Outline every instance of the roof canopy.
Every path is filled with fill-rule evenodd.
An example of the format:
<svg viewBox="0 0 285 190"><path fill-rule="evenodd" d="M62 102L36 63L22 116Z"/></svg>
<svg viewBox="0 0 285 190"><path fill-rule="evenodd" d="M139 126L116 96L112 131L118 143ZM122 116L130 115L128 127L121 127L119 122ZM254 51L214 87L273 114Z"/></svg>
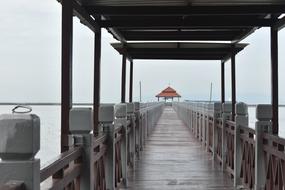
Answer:
<svg viewBox="0 0 285 190"><path fill-rule="evenodd" d="M238 42L253 32L258 28L264 26L270 26L275 25L278 21L278 16L285 12L285 0L122 0L81 0L88 13L94 16L101 16L100 26L107 28L112 35L121 42L126 41L148 41L152 40L179 41L203 41L207 40L216 41L227 41Z"/></svg>
<svg viewBox="0 0 285 190"><path fill-rule="evenodd" d="M185 43L163 42L157 43L129 43L124 45L120 43L115 43L111 45L121 54L126 53L130 59L164 59L197 60L222 60L226 61L230 57L233 52L237 53L245 48L248 44L235 44L235 45L227 43L188 43L190 42Z"/></svg>
<svg viewBox="0 0 285 190"><path fill-rule="evenodd" d="M162 91L157 95L155 96L158 97L170 98L177 97L182 97L175 91L177 90L175 90L169 86L170 87L168 87Z"/></svg>

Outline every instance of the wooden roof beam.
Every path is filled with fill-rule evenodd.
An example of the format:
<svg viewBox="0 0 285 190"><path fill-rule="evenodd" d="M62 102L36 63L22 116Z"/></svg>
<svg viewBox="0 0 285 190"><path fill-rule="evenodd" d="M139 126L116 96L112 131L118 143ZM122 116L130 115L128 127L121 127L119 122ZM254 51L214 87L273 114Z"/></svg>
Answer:
<svg viewBox="0 0 285 190"><path fill-rule="evenodd" d="M118 16L118 15L122 16L143 15L151 15L155 16L160 15L160 16L165 15L165 16L174 15L245 15L268 14L280 14L285 13L285 4L249 5L235 5L221 6L217 5L213 6L107 6L93 5L85 6L86 10L91 14L107 15L112 16Z"/></svg>
<svg viewBox="0 0 285 190"><path fill-rule="evenodd" d="M273 25L275 23L270 19L255 19L251 18L245 19L226 19L228 18L220 19L211 19L209 16L208 18L204 18L184 20L171 20L167 19L158 21L151 20L151 19L138 22L138 21L131 19L133 20L105 20L100 23L101 27L106 28L114 27L119 28L204 28L227 27L269 27Z"/></svg>
<svg viewBox="0 0 285 190"><path fill-rule="evenodd" d="M85 8L80 5L77 1L73 0L72 0L73 4L74 14L80 19L81 23L87 26L88 28L94 32L96 32L100 30L100 26L99 25L89 14L85 9Z"/></svg>

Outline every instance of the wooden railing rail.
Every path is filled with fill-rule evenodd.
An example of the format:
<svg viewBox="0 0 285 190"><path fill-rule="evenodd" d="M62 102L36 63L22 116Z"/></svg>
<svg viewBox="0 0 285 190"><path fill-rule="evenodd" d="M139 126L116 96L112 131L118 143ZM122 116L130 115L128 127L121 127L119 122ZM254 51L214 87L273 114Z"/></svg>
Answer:
<svg viewBox="0 0 285 190"><path fill-rule="evenodd" d="M217 160L221 165L222 163L222 156L223 152L222 147L223 138L222 134L223 132L223 128L222 119L220 118L219 117L216 121L216 129L215 127L217 140L218 143L216 145L216 152L215 152Z"/></svg>
<svg viewBox="0 0 285 190"><path fill-rule="evenodd" d="M102 133L97 136L93 138L93 148L94 152L93 161L90 162L93 163L94 167L94 179L95 189L102 189L102 190L106 189L106 184L105 165L105 157L107 150L107 142L106 144L107 139L107 135L106 133Z"/></svg>
<svg viewBox="0 0 285 190"><path fill-rule="evenodd" d="M115 155L115 186L116 188L121 185L122 179L123 181L122 168L121 149L122 136L124 135L123 132L123 126L121 125L119 126L117 126L114 131L114 135Z"/></svg>
<svg viewBox="0 0 285 190"><path fill-rule="evenodd" d="M263 146L265 161L266 176L265 189L268 190L275 190L284 189L285 187L285 153L284 149L285 145L285 139L277 136L266 133L264 133L263 136Z"/></svg>
<svg viewBox="0 0 285 190"><path fill-rule="evenodd" d="M248 127L240 126L240 138L242 150L242 158L241 163L240 176L239 176L242 180L242 182L243 186L249 189L253 189L255 182L255 170L254 172L255 164L255 130Z"/></svg>
<svg viewBox="0 0 285 190"><path fill-rule="evenodd" d="M70 164L73 166L70 166L72 169L72 171L75 167L74 166L79 166L80 164L79 159L82 155L82 151L83 151L82 147L75 147L61 154L56 158L52 161L46 164L41 168L40 173L40 182L42 182L48 178L51 177L57 172L62 169L66 169L66 166ZM65 177L59 180L65 180Z"/></svg>
<svg viewBox="0 0 285 190"><path fill-rule="evenodd" d="M232 121L227 120L225 126L226 149L226 161L225 159L226 165L226 169L230 174L233 178L234 174L234 156L235 152L234 147L235 133L235 129L236 123Z"/></svg>

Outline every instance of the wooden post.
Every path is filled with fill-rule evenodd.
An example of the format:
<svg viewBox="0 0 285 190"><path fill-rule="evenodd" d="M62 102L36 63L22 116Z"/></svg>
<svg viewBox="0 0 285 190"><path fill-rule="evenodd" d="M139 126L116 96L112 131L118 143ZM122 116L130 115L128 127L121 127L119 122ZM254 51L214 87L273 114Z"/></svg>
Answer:
<svg viewBox="0 0 285 190"><path fill-rule="evenodd" d="M98 118L100 103L100 91L101 69L101 29L100 29L95 33L95 37L94 58L94 76L93 101L93 111L94 109L93 116L94 128L93 133L95 136L99 133L98 124Z"/></svg>
<svg viewBox="0 0 285 190"><path fill-rule="evenodd" d="M68 150L68 144L69 124L69 111L72 106L72 55L73 39L72 41L73 35L73 12L72 1L68 0L62 0L62 58L61 62L62 66L61 87L61 152L64 152Z"/></svg>
<svg viewBox="0 0 285 190"><path fill-rule="evenodd" d="M130 64L130 77L129 92L129 102L132 102L133 100L133 62L131 59Z"/></svg>
<svg viewBox="0 0 285 190"><path fill-rule="evenodd" d="M279 105L278 100L279 102L278 97L278 30L271 27L271 95L272 113L272 120L273 124L272 129L273 134L278 134L279 129L278 108Z"/></svg>
<svg viewBox="0 0 285 190"><path fill-rule="evenodd" d="M221 63L221 103L223 104L225 101L225 63L223 60Z"/></svg>
<svg viewBox="0 0 285 190"><path fill-rule="evenodd" d="M125 99L126 87L126 57L124 54L122 57L122 69L121 84L121 103L125 103Z"/></svg>
<svg viewBox="0 0 285 190"><path fill-rule="evenodd" d="M236 53L232 52L231 59L231 82L232 88L231 86L232 90L232 119L234 122L235 118L235 112L236 96L236 78L235 63L235 54Z"/></svg>

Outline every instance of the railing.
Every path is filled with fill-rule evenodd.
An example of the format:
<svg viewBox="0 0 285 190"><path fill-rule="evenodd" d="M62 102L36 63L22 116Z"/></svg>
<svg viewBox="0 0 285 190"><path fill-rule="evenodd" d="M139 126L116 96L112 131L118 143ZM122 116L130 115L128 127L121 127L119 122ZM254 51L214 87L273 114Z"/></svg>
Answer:
<svg viewBox="0 0 285 190"><path fill-rule="evenodd" d="M81 147L75 147L73 148L72 148L68 151L58 156L55 160L50 163L52 164L47 164L41 168L40 173L40 181L41 183L48 179L48 178L53 177L52 183L48 185L45 186L46 189L62 189L66 188L73 189L79 189L80 185L80 180L79 180L82 167L81 159L82 155L83 148ZM57 172L61 171L61 170L65 171L59 176L54 176Z"/></svg>
<svg viewBox="0 0 285 190"><path fill-rule="evenodd" d="M226 156L226 168L228 172L232 176L234 176L234 147L235 131L235 127L236 123L232 121L227 120L225 123L225 134L226 142L225 140L227 153Z"/></svg>
<svg viewBox="0 0 285 190"><path fill-rule="evenodd" d="M94 137L93 132L92 110L88 108L75 108L70 111L70 134L67 138L69 143L69 150L61 154L56 158L41 168L39 160L34 158L39 149L39 143L40 125L39 118L33 115L20 115L24 118L19 121L12 115L7 115L8 120L3 121L7 127L2 129L1 133L9 135L7 131L12 130L16 131L20 129L29 131L33 134L21 133L16 133L17 135L9 137L2 142L10 148L0 147L0 158L6 162L0 162L0 169L5 168L0 173L0 190L13 190L50 189L60 189L71 190L90 189L94 190L117 189L121 187L126 187L128 183L128 170L134 169L136 161L139 157L147 138L151 133L162 112L164 105L163 103L150 103L146 104L130 103L126 104L104 104L100 106L99 116L100 126L100 130L98 135ZM12 147L16 147L16 150L22 150L18 153L14 153ZM18 159L24 159L21 162L15 161L14 156ZM26 123L34 123L30 126ZM10 171L14 175L9 175ZM18 142L27 142L21 144ZM18 140L13 141L13 138ZM15 164L16 162L22 164Z"/></svg>
<svg viewBox="0 0 285 190"><path fill-rule="evenodd" d="M219 143L216 143L216 156L220 164L222 164L223 160L221 159L223 159L223 155L222 151L223 153L222 147L223 149L222 145L223 139L222 132L223 134L223 126L222 119L218 118L220 119L216 119L216 128L215 126L217 141Z"/></svg>
<svg viewBox="0 0 285 190"><path fill-rule="evenodd" d="M242 155L240 177L244 186L245 187L251 189L254 187L255 173L254 169L255 167L255 138L254 140L255 134L255 130L247 127L241 126L240 127L240 138L242 150Z"/></svg>
<svg viewBox="0 0 285 190"><path fill-rule="evenodd" d="M212 152L213 154L214 148L213 138L214 130L214 118L212 116L208 116L208 136L207 134L208 138L207 140L208 146L208 151Z"/></svg>
<svg viewBox="0 0 285 190"><path fill-rule="evenodd" d="M214 159L221 167L227 173L234 178L234 186L249 189L260 189L273 190L285 189L285 139L270 134L272 113L270 105L258 105L256 109L256 117L257 121L254 129L249 127L248 122L247 106L243 103L236 104L236 111L235 120L231 122L231 105L226 103L222 105L217 102L213 103L205 102L183 102L172 104L178 115L189 128L197 139L202 142L203 148L206 142L206 150L212 154Z"/></svg>
<svg viewBox="0 0 285 190"><path fill-rule="evenodd" d="M263 136L263 143L264 141L263 147L265 160L266 178L265 189L268 190L275 190L284 189L285 187L285 154L284 150L285 144L285 139L266 133L264 133Z"/></svg>
<svg viewBox="0 0 285 190"><path fill-rule="evenodd" d="M100 134L95 138L93 139L94 143L93 144L94 156L93 160L94 166L94 179L95 189L102 189L102 190L106 189L106 185L105 183L106 179L105 170L105 160L104 158L106 154L107 150L106 142L107 138L107 135L105 134Z"/></svg>

